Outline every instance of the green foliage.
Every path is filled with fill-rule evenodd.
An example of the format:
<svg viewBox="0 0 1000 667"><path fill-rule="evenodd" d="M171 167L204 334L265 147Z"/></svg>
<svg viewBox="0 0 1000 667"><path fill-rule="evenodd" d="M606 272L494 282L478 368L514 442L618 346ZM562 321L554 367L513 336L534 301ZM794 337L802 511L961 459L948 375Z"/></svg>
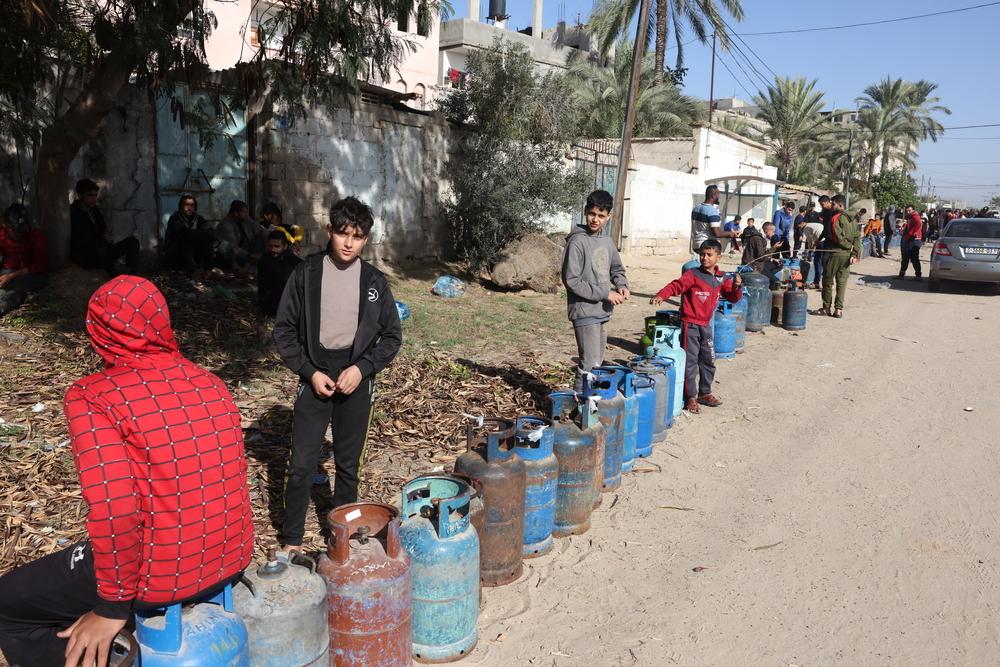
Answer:
<svg viewBox="0 0 1000 667"><path fill-rule="evenodd" d="M765 142L769 145L771 155L778 170L778 179L786 181L793 176L802 177L801 165L808 162L807 157L816 146L818 137L826 128L826 121L820 113L824 104L823 93L816 89L816 80L808 81L804 78L791 79L778 77L765 91L755 96L755 102L760 108L759 117L769 123L764 135Z"/></svg>
<svg viewBox="0 0 1000 667"><path fill-rule="evenodd" d="M587 180L564 162L564 146L576 135L577 119L573 91L565 75L537 75L532 57L523 45L497 40L490 48L472 52L467 63L467 87L448 91L437 100L438 108L452 121L470 126L471 131L463 137L460 158L452 160L449 172L454 194L443 206L457 255L476 269L490 265L507 244L527 234L543 230L545 218L580 207Z"/></svg>
<svg viewBox="0 0 1000 667"><path fill-rule="evenodd" d="M593 138L607 138L620 137L622 133L626 100L628 95L633 53L632 43L623 41L619 44L610 67L602 67L581 57L572 63L569 72L578 96L582 136ZM652 56L646 56L642 68L636 108L635 137L667 137L690 136L692 123L701 120L703 112L697 100L682 94L677 86L669 80L657 82Z"/></svg>
<svg viewBox="0 0 1000 667"><path fill-rule="evenodd" d="M871 182L872 195L878 208L884 208L889 206L904 207L908 205L920 207L920 199L917 185L913 178L903 171L898 169L881 172L872 177Z"/></svg>
<svg viewBox="0 0 1000 667"><path fill-rule="evenodd" d="M994 209L1000 209L1000 195L992 197L989 202L989 208Z"/></svg>
<svg viewBox="0 0 1000 667"><path fill-rule="evenodd" d="M649 22L647 30L647 46L655 43L654 60L654 72L669 72L665 65L665 53L668 42L672 40L676 49L675 70L683 70L685 29L689 27L701 43L706 43L712 32L716 32L724 49L729 47L730 41L723 14L718 5L735 20L743 20L742 0L700 0L694 3L687 0L658 0L655 6L656 10L649 13ZM615 44L633 30L640 8L640 0L602 0L588 21L588 26L597 40L600 53L607 55Z"/></svg>

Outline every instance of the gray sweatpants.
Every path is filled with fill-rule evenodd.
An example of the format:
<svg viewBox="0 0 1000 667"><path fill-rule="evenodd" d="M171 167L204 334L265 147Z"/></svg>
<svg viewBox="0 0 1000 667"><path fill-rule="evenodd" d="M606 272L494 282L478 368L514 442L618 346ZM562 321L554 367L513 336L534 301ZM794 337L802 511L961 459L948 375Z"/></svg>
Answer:
<svg viewBox="0 0 1000 667"><path fill-rule="evenodd" d="M712 386L716 369L714 347L714 337L711 325L700 325L682 322L682 344L686 353L686 359L684 393L685 400L707 395L712 393Z"/></svg>
<svg viewBox="0 0 1000 667"><path fill-rule="evenodd" d="M578 326L574 325L574 332L576 339L578 351L578 364L576 368L576 378L574 386L575 391L579 392L583 390L583 377L594 368L603 364L604 356L607 340L604 322L597 324Z"/></svg>

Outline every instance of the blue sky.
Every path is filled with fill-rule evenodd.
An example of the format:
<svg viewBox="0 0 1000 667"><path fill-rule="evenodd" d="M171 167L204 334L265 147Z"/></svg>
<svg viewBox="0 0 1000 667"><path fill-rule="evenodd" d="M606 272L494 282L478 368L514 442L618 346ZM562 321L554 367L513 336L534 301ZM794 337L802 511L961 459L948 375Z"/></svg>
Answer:
<svg viewBox="0 0 1000 667"><path fill-rule="evenodd" d="M868 27L774 36L748 36L743 39L778 75L816 78L829 107L849 107L866 86L888 76L910 80L927 79L938 84L941 102L953 111L939 120L947 127L1000 122L1000 86L996 77L1000 61L995 34L1000 22L1000 4L957 14ZM920 146L916 180L929 179L939 197L964 199L971 205L981 204L994 195L1000 195L1000 127L947 131L937 143L926 142ZM793 2L773 0L743 0L746 17L739 25L730 21L737 32L762 32L861 23L983 4L986 0L843 0L830 4L812 0ZM716 64L716 97L735 95L745 98L765 85L736 53L721 53L735 76ZM696 42L685 46L685 62L689 69L684 89L688 94L708 98L711 49ZM570 24L580 15L585 20L595 5L592 0L566 0L544 4L544 25L551 28L562 14ZM533 3L529 0L508 0L509 26L515 30L530 25ZM456 16L467 16L467 1L453 0ZM765 78L771 73L744 48ZM740 58L745 74L733 61ZM481 0L484 14L489 0Z"/></svg>

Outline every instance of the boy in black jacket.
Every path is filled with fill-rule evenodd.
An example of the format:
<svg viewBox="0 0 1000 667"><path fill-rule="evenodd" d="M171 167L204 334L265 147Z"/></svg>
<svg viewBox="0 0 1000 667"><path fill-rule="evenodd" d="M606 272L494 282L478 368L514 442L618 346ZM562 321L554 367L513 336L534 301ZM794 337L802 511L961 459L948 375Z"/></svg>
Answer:
<svg viewBox="0 0 1000 667"><path fill-rule="evenodd" d="M280 230L273 230L268 235L265 248L265 252L257 264L257 299L258 307L262 314L272 318L276 316L280 300L286 285L293 271L302 260L291 252L287 240L286 234Z"/></svg>
<svg viewBox="0 0 1000 667"><path fill-rule="evenodd" d="M332 427L336 468L333 504L337 506L357 501L358 474L363 458L372 408L374 375L392 362L402 343L401 327L393 296L384 275L360 258L374 222L370 208L354 197L346 197L330 207L330 251L308 257L292 273L280 301L274 331L277 348L286 365L300 377L293 419L292 454L285 489L285 519L278 538L283 548L290 549L302 545L312 477L315 472L328 423Z"/></svg>

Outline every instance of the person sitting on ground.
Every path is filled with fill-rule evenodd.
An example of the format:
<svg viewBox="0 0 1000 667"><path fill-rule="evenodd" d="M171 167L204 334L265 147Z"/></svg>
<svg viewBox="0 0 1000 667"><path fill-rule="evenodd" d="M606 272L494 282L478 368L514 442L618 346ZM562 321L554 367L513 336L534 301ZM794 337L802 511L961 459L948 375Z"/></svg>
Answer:
<svg viewBox="0 0 1000 667"><path fill-rule="evenodd" d="M100 189L97 183L89 179L81 179L76 184L75 190L77 198L71 206L70 260L85 269L102 269L113 277L121 273L117 263L123 259L125 267L130 274L138 271L140 243L133 235L114 243L111 231L97 205Z"/></svg>
<svg viewBox="0 0 1000 667"><path fill-rule="evenodd" d="M273 336L283 363L300 378L294 406L291 456L284 494L285 518L278 537L284 551L295 549L302 544L313 476L318 466L327 428L332 428L336 468L333 507L357 501L359 476L373 407L375 376L393 361L402 344L402 329L392 292L384 275L361 258L374 222L370 207L352 196L334 203L327 228L333 252L312 255L296 267L288 281L279 304Z"/></svg>
<svg viewBox="0 0 1000 667"><path fill-rule="evenodd" d="M301 243L304 237L304 230L300 227L289 223L285 223L281 210L275 202L269 202L263 207L262 214L263 219L267 224L268 232L277 229L283 231L285 234L292 252L298 254Z"/></svg>
<svg viewBox="0 0 1000 667"><path fill-rule="evenodd" d="M871 251L871 256L880 258L884 257L881 247L881 237L883 224L881 218L877 215L869 219L863 231L863 237L869 239Z"/></svg>
<svg viewBox="0 0 1000 667"><path fill-rule="evenodd" d="M258 307L262 314L272 318L276 316L280 300L289 277L294 269L302 260L290 251L285 233L281 230L273 230L268 235L266 243L266 252L260 259L257 266L257 301Z"/></svg>
<svg viewBox="0 0 1000 667"><path fill-rule="evenodd" d="M723 402L712 394L712 385L715 373L713 319L720 295L732 303L738 303L742 296L742 277L738 273L729 278L717 266L721 256L721 244L712 238L702 244L699 250L700 267L686 272L663 288L650 300L650 304L659 305L672 296L682 295L681 314L682 344L687 355L684 389L685 409L695 414L700 412L700 406L717 407Z"/></svg>
<svg viewBox="0 0 1000 667"><path fill-rule="evenodd" d="M631 297L625 269L616 246L610 237L601 232L610 219L614 198L605 190L596 190L587 197L584 209L584 224L578 226L568 235L560 274L567 293L567 315L573 327L578 353L574 387L577 392L584 390L584 379L592 369L603 364L607 337L606 326L616 307Z"/></svg>
<svg viewBox="0 0 1000 667"><path fill-rule="evenodd" d="M5 315L25 302L28 293L40 290L45 284L48 265L48 245L46 236L41 230L32 228L26 208L20 204L16 203L9 206L3 213L3 219L0 223L0 316Z"/></svg>
<svg viewBox="0 0 1000 667"><path fill-rule="evenodd" d="M218 225L215 230L220 268L229 271L245 271L258 262L264 253L265 230L250 218L250 209L244 201L234 200L231 204L228 213Z"/></svg>
<svg viewBox="0 0 1000 667"><path fill-rule="evenodd" d="M753 227L748 227L743 236L744 248L741 263L752 267L754 271L765 272L765 264L770 263L767 256L771 255L770 240L774 234L775 227L773 223L767 221L763 226L763 232Z"/></svg>
<svg viewBox="0 0 1000 667"><path fill-rule="evenodd" d="M183 194L179 200L177 211L169 218L164 236L164 263L170 269L193 272L197 278L204 272L211 270L214 257L215 235L205 219L197 213L197 201L193 195Z"/></svg>
<svg viewBox="0 0 1000 667"><path fill-rule="evenodd" d="M238 579L253 557L254 531L240 414L230 392L219 378L181 356L172 331L166 299L150 281L136 276L120 276L99 287L89 300L86 322L91 345L105 363L105 368L76 382L67 390L64 407L72 453L79 477L82 497L89 507L86 540L17 568L0 578L0 649L13 665L106 665L112 640L135 612L202 599Z"/></svg>

